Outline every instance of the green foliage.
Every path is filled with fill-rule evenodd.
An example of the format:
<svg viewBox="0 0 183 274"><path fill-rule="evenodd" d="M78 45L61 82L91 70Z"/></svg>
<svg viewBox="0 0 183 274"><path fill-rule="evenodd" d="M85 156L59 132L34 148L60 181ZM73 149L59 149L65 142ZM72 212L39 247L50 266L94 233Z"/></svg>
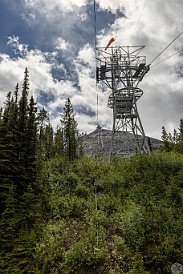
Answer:
<svg viewBox="0 0 183 274"><path fill-rule="evenodd" d="M67 227L64 221L60 220L56 222L57 223L51 222L43 225L43 228L42 235L36 245L35 250L33 254L35 260L37 264L37 268L42 272L39 273L58 273L60 263L62 260L63 253L64 251L64 247L66 243L68 235Z"/></svg>
<svg viewBox="0 0 183 274"><path fill-rule="evenodd" d="M117 218L118 223L117 228L119 234L123 235L123 237L127 245L135 250L135 249L139 250L146 242L145 232L146 228L145 229L146 224L145 215L143 211L144 209L138 205L132 202L129 203L124 207L123 212L119 213L118 212L119 216Z"/></svg>
<svg viewBox="0 0 183 274"><path fill-rule="evenodd" d="M61 122L63 126L63 143L64 153L69 159L70 160L75 160L77 157L79 144L78 143L78 136L77 123L74 117L74 114L72 105L70 100L69 97L66 101L64 109L64 113L61 116Z"/></svg>
<svg viewBox="0 0 183 274"><path fill-rule="evenodd" d="M70 165L65 163L62 158L56 158L50 162L50 183L52 187L52 199L51 203L54 214L55 224L63 219L65 226L65 235L62 239L59 263L54 260L55 266L51 268L57 273L147 273L168 273L172 263L177 261L182 262L182 241L183 237L181 228L183 224L183 219L181 215L182 203L182 186L183 160L182 156L174 153L158 153L149 155L136 155L129 161L122 159L117 159L110 165L104 160L84 157ZM45 273L52 273L51 270L45 270Z"/></svg>
<svg viewBox="0 0 183 274"><path fill-rule="evenodd" d="M100 268L100 264L103 264L107 258L107 248L104 243L100 242L97 246L95 240L95 235L91 234L88 235L82 235L81 240L75 243L70 250L66 251L64 255L64 260L62 266L62 271L65 273L81 273L82 269L86 269L86 271L90 269L91 268L95 270L95 274Z"/></svg>
<svg viewBox="0 0 183 274"><path fill-rule="evenodd" d="M181 119L179 129L171 135L163 128L162 134L163 144L160 152L156 153L135 155L128 160L121 158L115 158L111 163L100 155L93 157L80 157L77 127L70 99L67 100L61 122L63 127L55 132L49 122L47 111L43 109L38 113L33 97L28 100L29 86L28 70L26 68L21 95L17 84L13 95L9 91L4 109L0 111L0 207L0 272L7 274L26 273L45 274L56 273L101 274L123 273L130 274L168 274L173 263L178 262L183 264L183 218L182 214L183 206L183 158L182 154L183 132L183 123Z"/></svg>
<svg viewBox="0 0 183 274"><path fill-rule="evenodd" d="M162 127L162 139L163 143L161 149L165 151L175 151L181 154L183 154L183 119L180 119L180 124L178 130L178 131L174 129L173 136L171 133L167 133L164 127Z"/></svg>
<svg viewBox="0 0 183 274"><path fill-rule="evenodd" d="M25 71L21 96L19 97L19 90L17 84L13 96L10 91L7 96L7 100L4 108L1 114L0 133L0 172L1 176L0 187L1 202L0 217L0 255L2 263L3 273L26 273L28 269L34 269L32 254L37 238L37 230L35 224L37 224L40 216L39 195L39 188L37 184L36 154L37 140L37 119L36 115L37 111L33 96L28 103L29 83L29 77L27 68Z"/></svg>

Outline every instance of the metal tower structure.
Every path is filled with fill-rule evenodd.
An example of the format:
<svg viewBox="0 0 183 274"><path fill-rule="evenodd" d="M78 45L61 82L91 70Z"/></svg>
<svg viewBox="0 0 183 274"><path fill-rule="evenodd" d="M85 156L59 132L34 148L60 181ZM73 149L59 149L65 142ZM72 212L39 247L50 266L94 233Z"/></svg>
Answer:
<svg viewBox="0 0 183 274"><path fill-rule="evenodd" d="M149 147L137 108L137 102L144 92L138 87L139 82L143 79L144 75L149 71L149 67L146 63L146 57L139 55L144 46L121 46L119 47L109 47L107 51L104 47L96 48L97 53L96 57L97 61L96 76L97 83L101 82L107 86L111 91L108 100L108 107L113 109L113 128L111 140L110 156L114 154L115 138L117 132L122 130L123 140L121 148L116 154L125 154L125 156L141 152L149 152Z"/></svg>

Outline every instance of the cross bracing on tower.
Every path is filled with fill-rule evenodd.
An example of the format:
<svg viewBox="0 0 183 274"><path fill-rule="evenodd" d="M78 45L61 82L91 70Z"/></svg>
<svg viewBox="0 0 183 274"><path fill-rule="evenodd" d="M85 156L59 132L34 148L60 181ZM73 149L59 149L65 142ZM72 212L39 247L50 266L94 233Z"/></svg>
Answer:
<svg viewBox="0 0 183 274"><path fill-rule="evenodd" d="M96 77L97 83L101 82L111 90L111 93L108 99L108 107L113 109L113 131L111 139L111 145L110 154L113 155L113 149L115 146L115 132L120 131L124 132L124 138L122 139L123 154L133 154L137 152L149 152L149 148L137 108L137 102L144 92L138 87L139 82L143 79L144 75L149 71L149 67L146 63L146 56L139 55L144 46L121 46L119 47L110 47L107 51L103 48L97 48L97 62ZM129 135L125 133L131 133L131 137L129 142Z"/></svg>
<svg viewBox="0 0 183 274"><path fill-rule="evenodd" d="M97 48L97 60L99 64L97 68L97 82L102 81L110 88L113 89L119 87L127 87L131 86L133 87L137 87L138 83L142 80L144 76L149 70L149 66L146 66L146 56L139 56L140 51L145 47L143 46L138 47L126 46L121 47L114 47L110 48L111 52L107 51L107 53L104 48Z"/></svg>

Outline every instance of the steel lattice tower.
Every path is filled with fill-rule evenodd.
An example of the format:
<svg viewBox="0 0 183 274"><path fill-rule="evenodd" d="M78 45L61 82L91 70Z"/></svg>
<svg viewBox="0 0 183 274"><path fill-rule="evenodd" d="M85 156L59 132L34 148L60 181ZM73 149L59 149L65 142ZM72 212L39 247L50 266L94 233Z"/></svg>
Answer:
<svg viewBox="0 0 183 274"><path fill-rule="evenodd" d="M113 147L115 139L115 133L119 131L123 131L123 140L120 153L118 150L118 154L130 155L135 153L144 152L149 152L149 147L137 108L137 100L143 95L143 91L138 86L139 82L143 79L144 75L149 71L149 67L146 63L146 57L139 55L144 46L122 46L120 47L110 47L106 52L104 48L96 48L97 54L97 61L96 78L98 83L101 82L105 84L112 91L108 99L108 107L113 109L113 128L111 140L110 158L114 151Z"/></svg>

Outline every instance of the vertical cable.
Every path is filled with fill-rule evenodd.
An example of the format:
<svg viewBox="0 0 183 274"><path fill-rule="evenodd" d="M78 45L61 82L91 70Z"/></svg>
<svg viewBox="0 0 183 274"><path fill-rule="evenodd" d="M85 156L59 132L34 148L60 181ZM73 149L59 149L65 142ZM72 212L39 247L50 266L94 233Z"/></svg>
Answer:
<svg viewBox="0 0 183 274"><path fill-rule="evenodd" d="M97 96L97 128L99 124L98 117L98 98L97 81L96 73L97 65L97 56L96 47L97 41L96 37L97 33L96 24L96 4L95 0L94 1L94 43L95 59L95 77L96 87L95 85ZM94 189L95 194L95 208L97 214L98 209L97 192L97 184L96 181L94 184L95 190ZM97 221L96 228L96 242L97 248L98 250L99 236L99 225ZM99 135L98 137L98 143L99 141Z"/></svg>
<svg viewBox="0 0 183 274"><path fill-rule="evenodd" d="M94 185L95 190L94 188L95 200L95 209L97 215L98 207L97 190L97 183L95 180ZM97 220L96 227L96 245L98 249L99 241L99 224Z"/></svg>
<svg viewBox="0 0 183 274"><path fill-rule="evenodd" d="M97 32L96 27L96 4L95 0L94 1L94 43L95 55L96 53L96 36Z"/></svg>
<svg viewBox="0 0 183 274"><path fill-rule="evenodd" d="M95 0L94 1L94 44L95 60L95 71L97 67L97 60L96 62L97 58L96 46L97 44L97 36L96 21L96 4ZM96 101L97 105L97 126L99 125L98 110L98 96L97 83L96 74L95 72L96 87L97 99L97 103Z"/></svg>

